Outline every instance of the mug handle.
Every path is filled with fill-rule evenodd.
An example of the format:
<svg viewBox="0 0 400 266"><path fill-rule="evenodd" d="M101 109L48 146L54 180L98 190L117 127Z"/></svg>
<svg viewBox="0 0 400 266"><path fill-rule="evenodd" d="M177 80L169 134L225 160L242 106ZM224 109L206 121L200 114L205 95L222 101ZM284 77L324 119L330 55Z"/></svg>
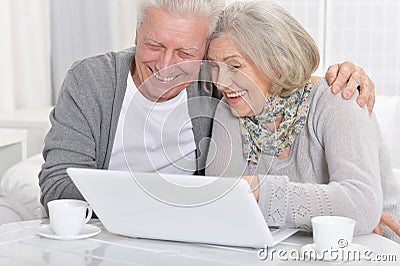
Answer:
<svg viewBox="0 0 400 266"><path fill-rule="evenodd" d="M87 216L85 220L85 224L89 222L92 216L93 211L90 205L87 205L87 209L88 213Z"/></svg>

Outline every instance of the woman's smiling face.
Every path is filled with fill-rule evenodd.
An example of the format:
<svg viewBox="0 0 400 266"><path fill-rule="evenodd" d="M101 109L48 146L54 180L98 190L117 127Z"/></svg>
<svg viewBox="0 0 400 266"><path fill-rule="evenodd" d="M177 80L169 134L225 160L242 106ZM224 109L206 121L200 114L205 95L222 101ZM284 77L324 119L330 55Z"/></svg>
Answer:
<svg viewBox="0 0 400 266"><path fill-rule="evenodd" d="M207 58L210 62L213 82L223 94L230 106L234 115L239 117L257 115L261 113L272 88L272 83L258 68L254 62L236 46L232 39L227 35L223 35L210 41Z"/></svg>

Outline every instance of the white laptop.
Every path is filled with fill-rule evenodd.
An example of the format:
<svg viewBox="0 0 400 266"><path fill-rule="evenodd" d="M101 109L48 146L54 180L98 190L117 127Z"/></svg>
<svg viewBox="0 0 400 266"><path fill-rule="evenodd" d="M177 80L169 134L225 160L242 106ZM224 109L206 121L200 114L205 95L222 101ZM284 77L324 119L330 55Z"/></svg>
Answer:
<svg viewBox="0 0 400 266"><path fill-rule="evenodd" d="M154 173L136 173L100 170L68 168L67 172L83 196L93 209L107 230L113 233L131 237L201 243L242 247L262 248L266 246L273 246L295 233L298 229L286 229L278 230L273 234L267 225L247 182L238 178L183 175L174 175Z"/></svg>

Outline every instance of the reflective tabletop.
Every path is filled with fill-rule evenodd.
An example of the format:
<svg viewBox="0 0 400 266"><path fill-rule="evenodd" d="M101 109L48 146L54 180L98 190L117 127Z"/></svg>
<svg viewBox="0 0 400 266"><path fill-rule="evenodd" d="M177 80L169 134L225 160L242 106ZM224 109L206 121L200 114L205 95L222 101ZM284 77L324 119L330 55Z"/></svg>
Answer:
<svg viewBox="0 0 400 266"><path fill-rule="evenodd" d="M90 223L101 228L101 233L93 237L77 240L60 240L50 239L37 235L38 228L43 224L48 224L48 220L34 220L0 225L0 266L15 265L21 266L30 265L55 265L59 266L66 265L74 266L89 265L197 265L302 265L336 265L340 264L353 265L399 265L400 259L400 245L380 236L373 234L355 237L353 243L362 250L363 256L359 258L354 258L350 261L324 261L317 257L304 256L304 247L312 242L312 235L299 232L280 244L272 248L258 250L252 249L217 246L202 244L131 238L109 233L97 219Z"/></svg>

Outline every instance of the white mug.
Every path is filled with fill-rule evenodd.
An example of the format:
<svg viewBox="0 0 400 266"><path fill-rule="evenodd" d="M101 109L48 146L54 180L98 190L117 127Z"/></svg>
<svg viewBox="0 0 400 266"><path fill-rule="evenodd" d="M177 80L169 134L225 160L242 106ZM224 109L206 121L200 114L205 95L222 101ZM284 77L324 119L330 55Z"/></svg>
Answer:
<svg viewBox="0 0 400 266"><path fill-rule="evenodd" d="M356 221L348 217L336 216L318 216L311 219L313 231L314 248L320 254L329 250L339 250L347 248L351 244L353 237L355 225Z"/></svg>
<svg viewBox="0 0 400 266"><path fill-rule="evenodd" d="M79 234L83 228L86 223L91 219L92 213L92 209L86 202L81 200L64 199L50 201L47 205L49 210L50 225L55 234L64 237L74 236Z"/></svg>

